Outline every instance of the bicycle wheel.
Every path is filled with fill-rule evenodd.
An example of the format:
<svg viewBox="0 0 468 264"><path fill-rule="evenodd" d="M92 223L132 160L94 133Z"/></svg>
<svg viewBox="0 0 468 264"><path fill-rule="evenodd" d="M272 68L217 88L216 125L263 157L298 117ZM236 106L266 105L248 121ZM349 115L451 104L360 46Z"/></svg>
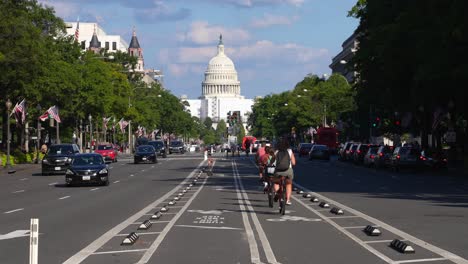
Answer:
<svg viewBox="0 0 468 264"><path fill-rule="evenodd" d="M273 188L271 182L269 182L268 185L268 195L269 207L272 208L273 208L274 204L274 195Z"/></svg>
<svg viewBox="0 0 468 264"><path fill-rule="evenodd" d="M286 187L285 180L282 180L281 183L281 187L280 185L281 190L280 207L280 213L281 215L285 215L286 203Z"/></svg>

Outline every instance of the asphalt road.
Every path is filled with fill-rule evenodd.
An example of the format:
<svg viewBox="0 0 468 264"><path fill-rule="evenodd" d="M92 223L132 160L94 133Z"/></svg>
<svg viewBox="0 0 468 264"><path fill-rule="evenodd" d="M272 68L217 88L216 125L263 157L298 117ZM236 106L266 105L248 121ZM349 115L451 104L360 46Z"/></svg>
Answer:
<svg viewBox="0 0 468 264"><path fill-rule="evenodd" d="M206 173L206 162L201 154L172 155L156 164L132 164L130 157L122 158L116 163L111 164L111 185L106 187L86 186L69 188L64 186L64 175L40 176L38 167L0 176L0 263L27 263L29 256L29 223L31 218L39 218L39 263L263 263L369 263L468 263L468 179L461 177L409 172L396 173L365 168L337 161L309 161L301 158L295 169L296 187L344 211L343 215L332 214L329 208L322 208L296 192L285 216L279 216L277 206L270 208L258 182L257 170L251 157L226 157L216 154L212 177ZM416 249L414 254L402 254L390 247L390 242L397 237ZM381 236L369 237L361 230L370 223L383 231ZM120 245L132 231L140 235L132 245ZM169 209L157 219L150 218L164 206ZM139 230L140 224L149 219L152 225L147 229Z"/></svg>

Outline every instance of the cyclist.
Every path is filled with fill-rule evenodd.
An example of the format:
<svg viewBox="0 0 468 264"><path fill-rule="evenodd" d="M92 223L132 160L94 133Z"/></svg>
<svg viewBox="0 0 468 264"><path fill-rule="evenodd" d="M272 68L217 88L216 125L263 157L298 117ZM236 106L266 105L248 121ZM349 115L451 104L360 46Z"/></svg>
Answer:
<svg viewBox="0 0 468 264"><path fill-rule="evenodd" d="M296 160L293 152L291 149L287 138L283 138L279 143L277 147L277 151L275 151L276 168L273 179L275 192L278 192L279 188L279 184L281 180L281 177L286 177L286 204L291 205L290 199L292 191L292 183L294 176L293 166L297 165L296 164ZM275 196L275 200L278 200L279 196Z"/></svg>
<svg viewBox="0 0 468 264"><path fill-rule="evenodd" d="M257 150L255 157L256 164L258 165L259 171L260 180L264 179L263 178L264 165L261 161L261 159L266 152L266 147L265 149L266 143L262 143L261 147Z"/></svg>

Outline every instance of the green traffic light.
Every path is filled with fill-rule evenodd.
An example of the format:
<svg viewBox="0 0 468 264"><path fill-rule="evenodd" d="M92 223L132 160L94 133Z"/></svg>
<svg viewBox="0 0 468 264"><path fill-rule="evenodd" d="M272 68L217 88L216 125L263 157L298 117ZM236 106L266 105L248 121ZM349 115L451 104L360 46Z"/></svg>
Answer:
<svg viewBox="0 0 468 264"><path fill-rule="evenodd" d="M376 123L373 123L372 126L375 127L377 126Z"/></svg>

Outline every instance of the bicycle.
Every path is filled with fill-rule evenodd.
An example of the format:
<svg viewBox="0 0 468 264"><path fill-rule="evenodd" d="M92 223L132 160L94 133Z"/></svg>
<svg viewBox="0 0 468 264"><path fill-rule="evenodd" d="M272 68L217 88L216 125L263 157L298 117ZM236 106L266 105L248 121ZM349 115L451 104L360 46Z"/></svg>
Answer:
<svg viewBox="0 0 468 264"><path fill-rule="evenodd" d="M275 193L274 188L274 184L272 180L272 177L266 176L267 180L267 185L266 192L268 196L268 204L270 208L273 208L274 204L274 199Z"/></svg>
<svg viewBox="0 0 468 264"><path fill-rule="evenodd" d="M286 207L286 177L284 176L280 176L279 188L277 194L279 197L278 202L279 200L279 212L281 215L285 215Z"/></svg>

